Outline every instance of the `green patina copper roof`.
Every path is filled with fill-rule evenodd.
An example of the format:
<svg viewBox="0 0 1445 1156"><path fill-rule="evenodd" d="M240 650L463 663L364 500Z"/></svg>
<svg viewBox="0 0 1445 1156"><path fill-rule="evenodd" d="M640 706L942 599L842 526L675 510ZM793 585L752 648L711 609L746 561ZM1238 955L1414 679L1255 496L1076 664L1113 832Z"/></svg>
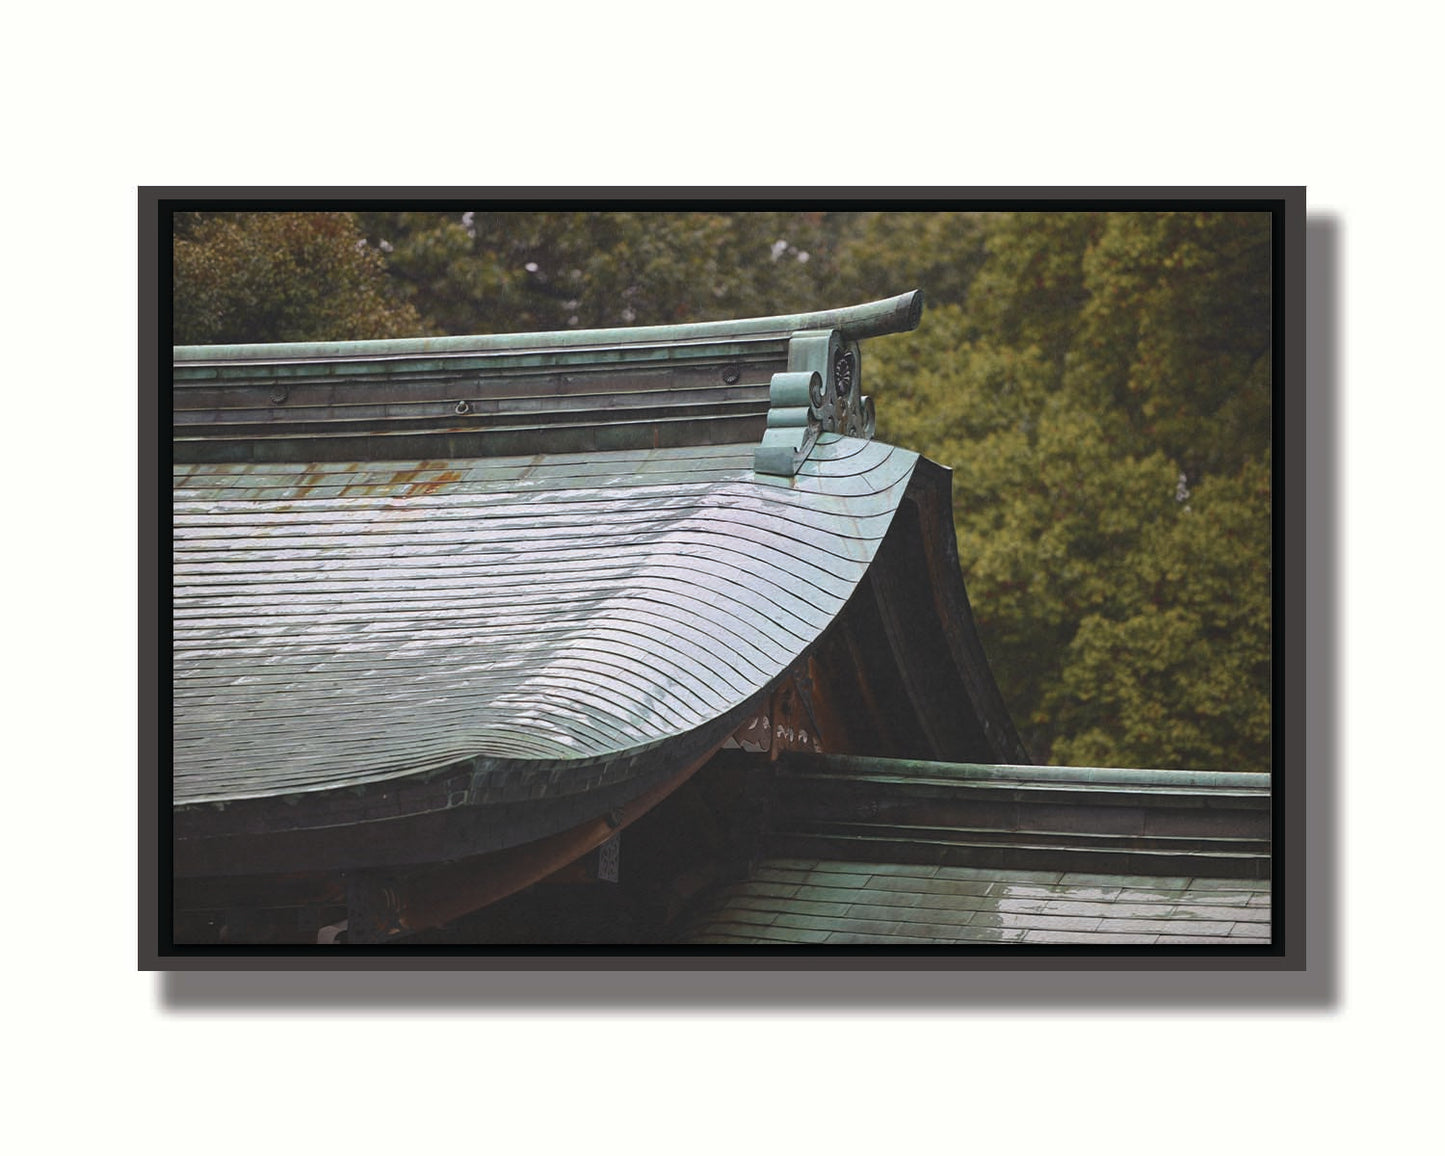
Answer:
<svg viewBox="0 0 1445 1156"><path fill-rule="evenodd" d="M783 948L813 945L933 946L1032 945L1261 947L1271 942L1271 887L1268 881L1185 876L1139 876L994 867L960 867L907 863L777 858L760 863L747 881L729 887L683 939L686 944L750 945Z"/></svg>
<svg viewBox="0 0 1445 1156"><path fill-rule="evenodd" d="M837 615L867 569L908 484L917 455L880 443L825 435L796 477L785 480L754 476L751 446L408 463L177 465L174 479L175 801L188 804L347 787L465 764L497 778L520 772L540 789L580 786L605 762L725 720L781 676Z"/></svg>
<svg viewBox="0 0 1445 1156"><path fill-rule="evenodd" d="M410 825L412 855L446 837L451 856L509 846L607 811L703 758L817 645L871 568L907 494L946 519L947 476L910 452L874 441L857 340L917 325L922 297L917 292L859 307L762 319L637 329L370 342L177 348L174 366L174 792L178 845L209 847L208 871L229 865L228 838L265 838L274 869L293 864L291 834L397 821ZM973 637L954 629L947 660L962 663L985 743L997 753L1020 748ZM966 609L954 561L938 599ZM359 863L378 845L352 833L346 854ZM328 862L315 843L304 861Z"/></svg>
<svg viewBox="0 0 1445 1156"><path fill-rule="evenodd" d="M1270 776L1254 773L965 764L870 757L789 753L778 762L776 796L770 801L766 859L705 903L683 938L687 943L937 945L1038 944L1259 946L1271 942Z"/></svg>

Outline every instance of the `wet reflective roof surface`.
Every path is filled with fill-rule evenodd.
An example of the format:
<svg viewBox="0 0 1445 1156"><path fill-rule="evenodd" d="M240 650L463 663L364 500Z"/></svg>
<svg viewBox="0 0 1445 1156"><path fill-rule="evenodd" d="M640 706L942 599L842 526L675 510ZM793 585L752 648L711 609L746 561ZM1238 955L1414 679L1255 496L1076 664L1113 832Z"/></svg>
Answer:
<svg viewBox="0 0 1445 1156"><path fill-rule="evenodd" d="M174 469L174 801L182 805L346 787L436 769L476 756L566 763L647 747L719 718L765 688L817 639L863 577L906 489L918 456L878 442L824 435L796 478L754 476L751 444L421 462L187 463Z"/></svg>
<svg viewBox="0 0 1445 1156"><path fill-rule="evenodd" d="M1271 886L1269 880L1121 875L778 858L762 862L747 881L729 887L683 939L688 944L926 944L1265 945L1271 941Z"/></svg>

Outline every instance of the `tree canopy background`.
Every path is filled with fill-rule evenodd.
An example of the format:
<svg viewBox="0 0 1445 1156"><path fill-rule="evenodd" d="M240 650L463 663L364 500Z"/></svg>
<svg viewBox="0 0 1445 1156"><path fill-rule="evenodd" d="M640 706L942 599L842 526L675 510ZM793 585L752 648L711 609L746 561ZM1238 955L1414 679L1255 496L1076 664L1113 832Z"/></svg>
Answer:
<svg viewBox="0 0 1445 1156"><path fill-rule="evenodd" d="M1270 769L1271 315L1270 219L1265 213L487 212L462 212L179 213L173 222L174 340L177 344L344 339L643 325L796 312L870 300L921 286L927 304L919 331L868 342L863 363L865 389L878 400L878 435L954 468L954 514L962 568L986 649L1021 734L1038 760L1077 765L1256 770Z"/></svg>

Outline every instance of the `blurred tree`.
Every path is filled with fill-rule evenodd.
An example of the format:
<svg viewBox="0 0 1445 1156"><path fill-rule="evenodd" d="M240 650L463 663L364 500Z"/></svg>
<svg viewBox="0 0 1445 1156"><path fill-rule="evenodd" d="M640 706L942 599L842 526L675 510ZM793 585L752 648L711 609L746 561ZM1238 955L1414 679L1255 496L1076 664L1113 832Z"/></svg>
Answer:
<svg viewBox="0 0 1445 1156"><path fill-rule="evenodd" d="M1082 264L1088 298L1079 312L1078 329L1066 375L1067 386L1100 412L1112 415L1118 432L1140 446L1157 446L1178 463L1191 483L1216 472L1232 473L1267 450L1271 434L1271 243L1269 217L1260 213L1188 213L1110 214Z"/></svg>
<svg viewBox="0 0 1445 1156"><path fill-rule="evenodd" d="M1007 214L981 220L984 256L959 305L929 308L918 333L870 342L866 388L879 397L879 435L955 468L955 521L963 567L982 636L1015 719L1035 757L1103 765L1269 768L1269 233L1263 214Z"/></svg>
<svg viewBox="0 0 1445 1156"><path fill-rule="evenodd" d="M480 210L461 213L367 213L361 220L373 244L388 254L388 269L418 311L447 333L539 331L670 323L794 312L831 305L824 288L831 278L831 253L840 223L824 213L736 212L488 212Z"/></svg>
<svg viewBox="0 0 1445 1156"><path fill-rule="evenodd" d="M1079 765L1109 765L1122 752L1140 752L1134 762L1167 767L1266 769L1270 766L1270 458L1267 451L1261 461L1246 463L1235 476L1209 478L1171 512L1148 527L1135 563L1120 574L1122 589L1112 614L1086 614L1067 650L1061 678L1048 689L1044 709L1058 738L1052 750L1057 761Z"/></svg>
<svg viewBox="0 0 1445 1156"><path fill-rule="evenodd" d="M929 309L946 304L965 304L971 286L985 260L986 214L967 212L875 212L828 215L837 219L834 246L836 256L830 266L832 302L841 304L885 298L913 288L922 289Z"/></svg>
<svg viewBox="0 0 1445 1156"><path fill-rule="evenodd" d="M988 217L985 235L985 259L971 288L970 309L973 335L986 335L997 344L1020 349L1037 348L1061 374L1080 322L1080 311L1091 293L1085 282L1084 257L1114 214L1100 213L1030 213L993 214Z"/></svg>
<svg viewBox="0 0 1445 1156"><path fill-rule="evenodd" d="M382 254L368 245L352 213L244 212L178 215L173 234L173 343L205 344L398 337L432 332L412 306L394 296Z"/></svg>

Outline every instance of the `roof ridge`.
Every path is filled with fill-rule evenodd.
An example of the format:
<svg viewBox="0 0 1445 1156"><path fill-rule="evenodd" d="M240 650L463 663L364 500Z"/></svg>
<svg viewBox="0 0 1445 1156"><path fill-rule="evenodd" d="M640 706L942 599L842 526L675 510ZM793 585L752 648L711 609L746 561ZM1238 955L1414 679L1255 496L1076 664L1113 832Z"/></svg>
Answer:
<svg viewBox="0 0 1445 1156"><path fill-rule="evenodd" d="M923 293L917 289L893 297L834 309L763 317L663 325L519 333L348 341L173 346L173 362L178 365L200 362L358 360L496 352L537 352L703 342L711 340L785 338L798 331L837 329L847 341L914 330L922 319Z"/></svg>

